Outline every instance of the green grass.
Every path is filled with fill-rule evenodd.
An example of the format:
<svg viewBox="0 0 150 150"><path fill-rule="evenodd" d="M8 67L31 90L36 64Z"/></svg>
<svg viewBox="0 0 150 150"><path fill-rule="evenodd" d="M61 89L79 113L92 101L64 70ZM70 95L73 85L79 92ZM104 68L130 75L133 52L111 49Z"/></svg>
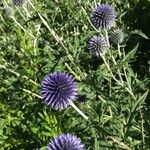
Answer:
<svg viewBox="0 0 150 150"><path fill-rule="evenodd" d="M103 59L99 60L93 59L89 53L86 46L88 39L92 36L99 33L94 29L89 20L90 14L94 5L99 1L85 0L80 1L72 0L64 0L56 1L44 0L32 1L33 6L29 3L24 7L14 7L11 2L2 0L0 3L0 95L0 149L4 149L27 150L39 148L45 149L45 147L51 139L62 133L69 133L77 135L85 145L87 150L107 150L111 149L122 150L150 150L150 98L149 89L150 81L149 77L150 67L150 61L149 57L150 51L149 41L150 33L149 25L150 21L149 12L150 2L146 0L142 3L138 0L130 1L126 0L108 1L107 3L112 4L117 12L116 27L122 29L125 34L125 39L121 46L121 58L119 57L117 45L111 46ZM89 117L88 121L84 120L71 106L64 110L60 111L56 111L45 105L41 99L40 91L41 89L40 84L45 75L55 71L65 71L71 73L76 79L78 86L78 90L79 98L75 101L75 105ZM11 11L5 11L6 5L10 7ZM106 1L100 1L105 3Z"/></svg>

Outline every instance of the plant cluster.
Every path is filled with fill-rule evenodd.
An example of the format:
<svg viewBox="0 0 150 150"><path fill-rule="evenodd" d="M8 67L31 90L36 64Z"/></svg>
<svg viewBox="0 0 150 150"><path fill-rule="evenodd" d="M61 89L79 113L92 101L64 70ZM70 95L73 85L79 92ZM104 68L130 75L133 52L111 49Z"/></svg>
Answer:
<svg viewBox="0 0 150 150"><path fill-rule="evenodd" d="M95 4L95 8L93 8L94 2L67 1L41 2L35 2L40 5L38 7L30 0L13 0L10 2L3 0L3 13L1 16L3 23L0 29L4 33L0 45L1 53L0 67L2 70L1 76L2 81L0 90L1 94L1 100L0 104L1 112L0 142L2 149L34 149L38 148L52 150L75 150L124 149L128 150L135 149L145 149L149 147L148 141L150 137L146 126L150 125L148 121L145 124L144 120L147 116L145 113L147 108L146 103L149 95L148 85L149 81L147 77L140 81L138 74L133 69L132 64L136 59L136 54L139 44L135 45L131 51L125 52L127 43L129 38L123 30L127 30L119 14L116 9L123 4L114 1L111 5L104 3ZM137 32L135 33L148 40L148 37L143 33ZM74 12L74 4L78 11ZM9 32L8 27L12 35L8 36ZM40 94L36 94L38 90Z"/></svg>

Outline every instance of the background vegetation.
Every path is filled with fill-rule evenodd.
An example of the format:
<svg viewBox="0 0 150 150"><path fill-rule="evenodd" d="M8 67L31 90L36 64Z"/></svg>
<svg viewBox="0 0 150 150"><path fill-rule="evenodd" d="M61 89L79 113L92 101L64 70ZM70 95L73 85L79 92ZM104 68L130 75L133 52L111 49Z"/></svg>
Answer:
<svg viewBox="0 0 150 150"><path fill-rule="evenodd" d="M115 77L119 82L124 82L123 86L119 85L114 79L104 62L91 57L87 49L86 45L89 38L98 33L91 25L89 21L90 14L96 3L101 1L86 0L32 0L32 6L29 2L25 7L16 7L12 5L11 1L0 0L0 5L0 149L31 150L45 147L49 140L61 133L70 133L75 134L80 138L88 150L105 150L114 149L119 150L123 149L128 150L135 150L150 149L150 95L148 90L150 86L150 43L149 39L150 35L150 0L111 0L107 1L108 4L112 4L117 13L117 20L116 27L121 28L125 35L124 42L120 45L122 57L118 57L117 45L113 45L105 57ZM55 111L45 105L40 97L40 84L45 75L55 71L65 71L74 75L78 84L79 96L75 103L89 118L89 121L84 120L71 106L62 111ZM117 71L119 69L121 73L122 81L119 78ZM112 55L116 62L113 62ZM100 3L106 3L104 0ZM129 88L130 92L125 89Z"/></svg>

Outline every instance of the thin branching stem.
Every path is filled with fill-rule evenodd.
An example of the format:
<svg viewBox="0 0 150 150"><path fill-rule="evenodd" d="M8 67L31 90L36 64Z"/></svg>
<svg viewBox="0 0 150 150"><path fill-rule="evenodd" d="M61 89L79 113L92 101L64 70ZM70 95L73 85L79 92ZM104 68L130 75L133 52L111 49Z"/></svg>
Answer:
<svg viewBox="0 0 150 150"><path fill-rule="evenodd" d="M41 99L43 98L39 95L35 93L34 93L31 91L27 89L25 89L23 88L22 90L27 93L39 98Z"/></svg>
<svg viewBox="0 0 150 150"><path fill-rule="evenodd" d="M19 73L9 68L7 67L9 66L4 65L0 65L0 68L6 69L5 70L10 72L14 74L18 77L21 77L27 80L31 83L37 86L41 86L39 84L31 79L30 80L27 76L23 75L23 76Z"/></svg>
<svg viewBox="0 0 150 150"><path fill-rule="evenodd" d="M14 16L11 16L12 19L23 31L28 34L33 38L35 38L34 35L33 35L26 30L15 18Z"/></svg>
<svg viewBox="0 0 150 150"><path fill-rule="evenodd" d="M120 79L122 83L123 86L124 82L122 78L121 73L119 69L117 69L118 74ZM113 55L111 54L112 59L114 64L117 65L116 61Z"/></svg>
<svg viewBox="0 0 150 150"><path fill-rule="evenodd" d="M105 30L105 35L108 46L109 47L110 47L109 36L108 37L108 32L105 28L104 32ZM123 82L120 84L124 85L124 82L122 78L121 73L119 69L117 69L118 74L121 82ZM110 54L112 58L113 63L116 65L117 65L116 61L113 55L112 54L111 52Z"/></svg>
<svg viewBox="0 0 150 150"><path fill-rule="evenodd" d="M102 59L103 59L104 62L112 77L118 84L118 85L123 86L125 86L123 84L118 81L112 72L111 69L104 56L100 54Z"/></svg>
<svg viewBox="0 0 150 150"><path fill-rule="evenodd" d="M29 2L32 7L37 13L42 22L50 32L53 36L56 41L62 46L66 53L68 58L74 67L79 72L83 79L85 79L85 77L83 73L80 68L76 65L72 56L73 55L70 55L66 46L65 46L63 41L62 40L54 30L50 28L49 24L47 22L39 12L38 13L36 9L30 0L29 1Z"/></svg>
<svg viewBox="0 0 150 150"><path fill-rule="evenodd" d="M122 87L124 87L124 84L120 83L116 78L112 72L110 67L105 58L102 54L101 57L102 58L104 62L112 77L118 84L119 85ZM127 87L125 87L126 91L130 94L133 99L135 100L136 98L131 90Z"/></svg>
<svg viewBox="0 0 150 150"><path fill-rule="evenodd" d="M121 53L120 48L120 44L117 44L118 54L119 54L119 58L121 58Z"/></svg>
<svg viewBox="0 0 150 150"><path fill-rule="evenodd" d="M110 45L108 33L107 29L104 30L106 39L108 46L109 48L110 46Z"/></svg>

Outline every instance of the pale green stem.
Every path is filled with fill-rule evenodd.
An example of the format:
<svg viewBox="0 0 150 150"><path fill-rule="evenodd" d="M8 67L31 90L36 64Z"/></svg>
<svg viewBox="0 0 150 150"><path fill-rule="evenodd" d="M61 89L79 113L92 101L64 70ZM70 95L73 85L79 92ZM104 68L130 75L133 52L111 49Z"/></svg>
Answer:
<svg viewBox="0 0 150 150"><path fill-rule="evenodd" d="M107 29L104 30L106 39L108 46L109 47L110 47L109 38Z"/></svg>
<svg viewBox="0 0 150 150"><path fill-rule="evenodd" d="M88 118L76 105L71 101L70 105L81 115L84 119L88 120Z"/></svg>
<svg viewBox="0 0 150 150"><path fill-rule="evenodd" d="M17 21L15 18L16 17L11 16L12 19L23 31L28 34L32 37L35 38L31 33L30 33L19 23Z"/></svg>
<svg viewBox="0 0 150 150"><path fill-rule="evenodd" d="M113 142L118 144L121 149L127 150L131 150L133 149L129 148L127 144L122 142L122 139L117 138L113 136L109 136L106 138L110 138Z"/></svg>
<svg viewBox="0 0 150 150"><path fill-rule="evenodd" d="M129 89L132 95L133 99L136 99L132 91L131 85L128 78L126 71L126 70L123 66L124 73L127 83Z"/></svg>
<svg viewBox="0 0 150 150"><path fill-rule="evenodd" d="M94 2L95 8L97 5L97 4L96 0L94 0ZM100 1L99 3L101 3Z"/></svg>
<svg viewBox="0 0 150 150"><path fill-rule="evenodd" d="M103 60L110 73L112 77L118 84L119 85L123 87L125 86L117 80L113 74L110 67L107 62L104 56L102 54L101 57ZM136 98L131 90L127 87L125 87L125 88L130 95L131 95L133 99L137 99Z"/></svg>
<svg viewBox="0 0 150 150"><path fill-rule="evenodd" d="M109 65L106 60L104 56L100 54L100 55L104 62L110 73L112 77L119 85L123 86L123 84L118 81L113 74Z"/></svg>
<svg viewBox="0 0 150 150"><path fill-rule="evenodd" d="M109 47L110 47L109 38L107 29L103 30L105 31L105 35L108 46ZM124 84L121 74L120 70L118 68L117 71L120 79L122 83L122 86ZM113 55L111 54L112 59L115 65L117 65L116 61Z"/></svg>
<svg viewBox="0 0 150 150"><path fill-rule="evenodd" d="M38 15L43 23L51 33L57 42L62 46L65 51L67 55L67 56L71 62L78 71L80 74L80 76L81 74L84 79L85 79L85 77L81 70L74 62L74 61L73 57L69 54L67 49L62 41L61 37L60 39L59 37L53 29L51 29L47 22L42 16L41 14L37 12L38 14ZM29 1L29 2L33 9L36 11L36 9L30 0Z"/></svg>
<svg viewBox="0 0 150 150"><path fill-rule="evenodd" d="M32 95L41 99L43 98L39 95L30 91L26 89L22 89L23 91Z"/></svg>
<svg viewBox="0 0 150 150"><path fill-rule="evenodd" d="M28 0L28 1L33 9L36 11L36 9L30 0Z"/></svg>
<svg viewBox="0 0 150 150"><path fill-rule="evenodd" d="M31 34L18 22L12 14L11 16L10 16L15 23L26 33L30 35L31 37L36 38ZM26 20L22 13L17 9L20 14L23 18L25 20ZM7 6L8 6L7 2L4 0L4 4Z"/></svg>
<svg viewBox="0 0 150 150"><path fill-rule="evenodd" d="M28 18L32 17L31 16L29 12L26 7L27 6L23 6L24 9Z"/></svg>
<svg viewBox="0 0 150 150"><path fill-rule="evenodd" d="M136 98L133 93L134 92L130 91L131 90L127 87L125 87L125 88L135 101L136 99Z"/></svg>
<svg viewBox="0 0 150 150"><path fill-rule="evenodd" d="M23 14L19 9L20 8L16 7L17 10L24 20L27 21L27 20Z"/></svg>
<svg viewBox="0 0 150 150"><path fill-rule="evenodd" d="M81 81L80 77L73 71L67 63L65 63L65 65L68 69L75 77L77 80Z"/></svg>
<svg viewBox="0 0 150 150"><path fill-rule="evenodd" d="M121 73L119 69L117 69L118 74L120 79L122 83L123 85L124 83L124 82L122 78ZM113 61L115 65L117 65L116 61L113 55L111 55Z"/></svg>
<svg viewBox="0 0 150 150"><path fill-rule="evenodd" d="M22 75L17 72L9 68L2 65L0 65L0 68L6 69L5 70L10 72L14 74L18 77L20 77L20 76L25 79L37 86L41 86L40 85L31 79L30 79L26 76L25 75L21 76Z"/></svg>
<svg viewBox="0 0 150 150"><path fill-rule="evenodd" d="M110 72L110 73L112 77L118 84L119 85L123 87L124 87L124 82L121 83L117 80L112 72L110 67L105 58L101 53L100 55L104 62L106 66ZM132 90L127 87L125 87L125 88L130 95L131 95L133 99L137 99L136 98L133 93ZM109 41L108 34L107 30L105 30L105 34L108 45L109 46L110 46ZM122 73L119 73L121 78L122 79L121 74ZM114 58L114 60L115 60L115 59ZM124 80L122 80L122 81L123 81Z"/></svg>
<svg viewBox="0 0 150 150"><path fill-rule="evenodd" d="M112 92L111 88L112 84L111 78L109 78L109 96L111 97L112 96Z"/></svg>
<svg viewBox="0 0 150 150"><path fill-rule="evenodd" d="M89 16L86 11L83 7L82 5L81 8L83 12L87 18L87 19L89 23L97 33L100 33L102 35L100 31L94 27L90 20L88 16Z"/></svg>
<svg viewBox="0 0 150 150"><path fill-rule="evenodd" d="M113 118L113 114L110 106L108 106L108 110L111 118L112 116Z"/></svg>
<svg viewBox="0 0 150 150"><path fill-rule="evenodd" d="M98 94L98 98L104 103L108 102L107 101L99 95Z"/></svg>
<svg viewBox="0 0 150 150"><path fill-rule="evenodd" d="M119 57L120 58L121 58L120 45L118 43L117 45Z"/></svg>
<svg viewBox="0 0 150 150"><path fill-rule="evenodd" d="M37 30L36 38L34 40L34 53L35 57L37 54L36 45L38 37L38 36L40 33L40 31L41 25L37 25L36 32Z"/></svg>
<svg viewBox="0 0 150 150"><path fill-rule="evenodd" d="M18 77L20 76L20 74L14 71L13 70L6 67L2 65L0 65L0 68L2 68L14 74Z"/></svg>
<svg viewBox="0 0 150 150"><path fill-rule="evenodd" d="M69 54L67 49L62 41L63 40L59 38L59 37L53 29L51 29L47 22L42 16L39 12L38 15L43 23L51 33L55 39L64 49L67 55L67 56L71 62L78 71L82 76L84 79L85 77L81 70L74 62L74 61L73 57ZM32 7L36 10L36 9L33 4L32 4L30 0L29 1Z"/></svg>
<svg viewBox="0 0 150 150"><path fill-rule="evenodd" d="M78 71L82 76L84 78L85 78L82 72L78 66L74 63L74 60L72 56L68 53L67 49L62 41L55 32L55 31L50 28L47 23L41 15L39 14L40 17L42 21L46 26L52 34L56 40L58 42L59 42L64 49L67 55L67 56L71 62Z"/></svg>

